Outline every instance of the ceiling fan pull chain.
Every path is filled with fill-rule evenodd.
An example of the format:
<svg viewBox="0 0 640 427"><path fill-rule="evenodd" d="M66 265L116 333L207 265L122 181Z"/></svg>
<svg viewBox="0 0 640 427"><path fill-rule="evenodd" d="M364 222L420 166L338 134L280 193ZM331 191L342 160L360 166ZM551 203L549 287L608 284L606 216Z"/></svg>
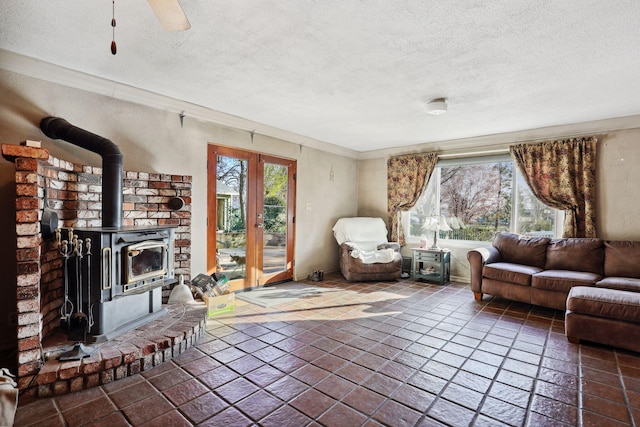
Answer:
<svg viewBox="0 0 640 427"><path fill-rule="evenodd" d="M117 48L115 40L115 29L116 25L115 12L115 0L112 0L112 18L111 23L113 34L111 45L111 53L115 56L117 52Z"/></svg>

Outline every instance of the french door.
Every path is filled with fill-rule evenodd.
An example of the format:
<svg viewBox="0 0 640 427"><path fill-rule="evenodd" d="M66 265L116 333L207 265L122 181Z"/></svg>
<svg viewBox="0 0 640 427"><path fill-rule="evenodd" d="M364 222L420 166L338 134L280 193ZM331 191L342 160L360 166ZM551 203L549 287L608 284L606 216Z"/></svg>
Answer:
<svg viewBox="0 0 640 427"><path fill-rule="evenodd" d="M240 149L215 145L208 145L208 184L207 267L209 274L216 272L226 275L230 282L232 290L240 290L292 279L293 275L295 191L296 161Z"/></svg>

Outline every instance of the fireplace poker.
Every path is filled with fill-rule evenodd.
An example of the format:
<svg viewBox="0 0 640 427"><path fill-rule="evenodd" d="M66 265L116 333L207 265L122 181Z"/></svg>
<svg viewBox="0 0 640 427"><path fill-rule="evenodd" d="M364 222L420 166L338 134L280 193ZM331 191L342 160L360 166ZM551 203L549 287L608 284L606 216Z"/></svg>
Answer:
<svg viewBox="0 0 640 427"><path fill-rule="evenodd" d="M87 307L88 311L87 315L88 319L87 324L87 332L89 332L94 325L93 312L93 304L91 298L91 288L92 284L91 275L91 238L86 238L85 241L87 260L87 283L88 281L87 290Z"/></svg>
<svg viewBox="0 0 640 427"><path fill-rule="evenodd" d="M58 249L64 260L64 269L63 273L64 279L64 300L60 310L61 319L69 325L69 319L74 309L73 304L69 298L69 286L68 273L69 275L68 260L72 253L68 240L61 240L61 235L59 227L56 231L56 236L58 244ZM68 236L73 237L72 230L71 229Z"/></svg>
<svg viewBox="0 0 640 427"><path fill-rule="evenodd" d="M84 257L83 239L78 239L78 235L75 235L73 241L74 252L76 257L76 301L77 305L76 310L77 311L71 316L81 322L84 318L86 321L87 317L83 310L83 288L82 265L83 255Z"/></svg>

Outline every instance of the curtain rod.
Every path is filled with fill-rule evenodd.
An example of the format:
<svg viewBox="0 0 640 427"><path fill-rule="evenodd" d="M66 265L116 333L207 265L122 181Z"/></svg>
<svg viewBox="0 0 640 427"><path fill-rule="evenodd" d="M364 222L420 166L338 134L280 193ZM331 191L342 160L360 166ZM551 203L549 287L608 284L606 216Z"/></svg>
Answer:
<svg viewBox="0 0 640 427"><path fill-rule="evenodd" d="M495 155L506 154L510 153L510 146L518 144L534 144L549 141L555 141L567 139L574 139L579 138L592 137L597 139L596 135L607 132L592 132L577 132L571 135L548 137L543 137L530 139L518 140L501 144L496 144L479 147L480 151L468 151L457 153L452 153L438 154L441 152L437 150L439 159L454 159L460 157L477 157ZM490 147L502 147L500 148L486 149L482 150L482 148L487 148ZM397 157L392 155L388 154L385 158ZM408 155L411 153L403 153L396 156Z"/></svg>
<svg viewBox="0 0 640 427"><path fill-rule="evenodd" d="M515 141L511 143L508 143L508 146L519 144L534 144L546 141L554 141L566 139L570 139L590 137L595 137L596 132L577 132L570 136L569 135L544 138L536 138L527 140ZM509 153L510 151L509 147L504 148L500 148L476 151L469 151L461 153L454 153L437 155L439 158L444 159L448 158L467 157L488 155Z"/></svg>
<svg viewBox="0 0 640 427"><path fill-rule="evenodd" d="M509 153L510 152L509 148L503 148L501 149L486 150L478 151L471 151L460 153L455 153L438 155L438 158L442 159L451 158L463 157L478 156Z"/></svg>

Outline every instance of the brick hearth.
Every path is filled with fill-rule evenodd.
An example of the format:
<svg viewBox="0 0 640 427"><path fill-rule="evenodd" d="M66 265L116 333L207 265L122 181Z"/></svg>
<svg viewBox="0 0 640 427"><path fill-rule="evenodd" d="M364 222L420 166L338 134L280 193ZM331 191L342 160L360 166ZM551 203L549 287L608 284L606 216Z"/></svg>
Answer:
<svg viewBox="0 0 640 427"><path fill-rule="evenodd" d="M206 308L204 303L167 305L168 314L120 336L108 342L100 344L88 344L95 349L92 355L81 360L60 362L56 358L70 346L63 333L54 334L43 342L44 352L49 357L27 388L27 396L32 397L45 397L73 392L107 383L148 370L182 353L195 344L206 329Z"/></svg>

